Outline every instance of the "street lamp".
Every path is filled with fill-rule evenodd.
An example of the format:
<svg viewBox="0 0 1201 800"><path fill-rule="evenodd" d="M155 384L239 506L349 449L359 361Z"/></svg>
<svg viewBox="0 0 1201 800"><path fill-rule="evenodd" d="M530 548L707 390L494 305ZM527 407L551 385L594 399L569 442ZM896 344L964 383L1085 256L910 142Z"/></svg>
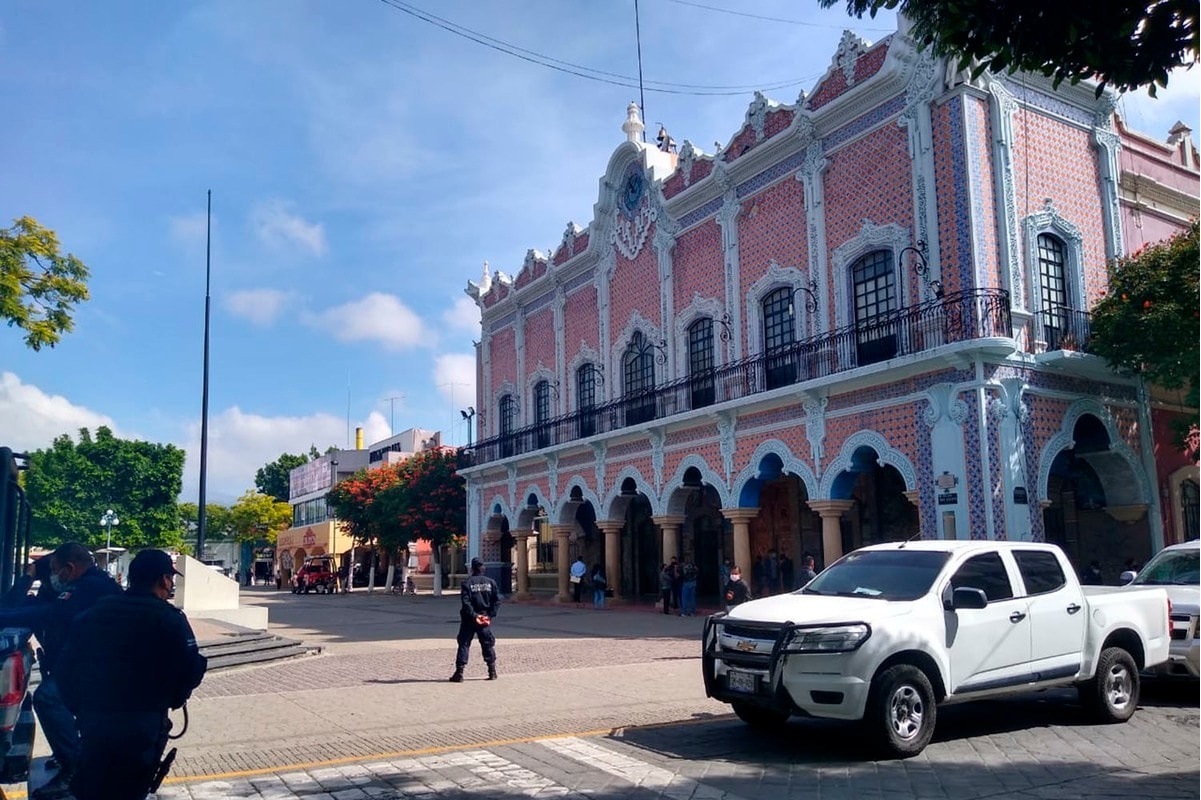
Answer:
<svg viewBox="0 0 1201 800"><path fill-rule="evenodd" d="M105 566L106 570L110 575L112 574L111 563L111 535L113 527L119 525L120 520L112 509L107 509L100 521L100 525L106 528L107 533L106 538Z"/></svg>
<svg viewBox="0 0 1201 800"><path fill-rule="evenodd" d="M468 441L467 446L469 450L472 445L472 421L477 412L473 407L469 406L467 410L460 410L460 414L467 424L467 435Z"/></svg>

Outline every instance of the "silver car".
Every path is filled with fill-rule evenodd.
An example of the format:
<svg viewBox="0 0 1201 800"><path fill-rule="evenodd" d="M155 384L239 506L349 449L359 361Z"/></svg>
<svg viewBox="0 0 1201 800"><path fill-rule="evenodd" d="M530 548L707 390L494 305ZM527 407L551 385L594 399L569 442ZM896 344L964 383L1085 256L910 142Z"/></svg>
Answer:
<svg viewBox="0 0 1201 800"><path fill-rule="evenodd" d="M1198 678L1201 674L1199 659L1201 655L1201 631L1199 627L1199 613L1201 609L1201 566L1198 561L1201 554L1201 539L1166 547L1153 557L1136 575L1130 572L1123 573L1122 581L1129 585L1162 587L1166 590L1172 605L1171 621L1172 625L1169 660L1151 670L1152 674L1161 676Z"/></svg>

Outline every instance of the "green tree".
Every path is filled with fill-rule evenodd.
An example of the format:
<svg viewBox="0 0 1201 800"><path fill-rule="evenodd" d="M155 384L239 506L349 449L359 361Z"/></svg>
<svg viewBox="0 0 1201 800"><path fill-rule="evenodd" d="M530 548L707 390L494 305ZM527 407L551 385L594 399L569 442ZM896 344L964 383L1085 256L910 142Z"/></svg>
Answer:
<svg viewBox="0 0 1201 800"><path fill-rule="evenodd" d="M184 531L176 500L181 490L185 452L173 445L118 439L108 427L100 426L94 436L86 429L80 429L77 443L67 434L57 437L49 449L31 452L24 484L33 510L32 531L34 544L49 546L74 539L94 548L105 545L106 533L98 523L106 509L113 509L121 521L112 531L112 545L129 548L158 547L178 549L184 542Z"/></svg>
<svg viewBox="0 0 1201 800"><path fill-rule="evenodd" d="M72 314L75 304L90 298L86 282L89 272L85 264L72 254L62 255L55 231L43 227L32 217L25 216L15 219L11 227L0 230L0 317L26 332L25 345L38 352L43 346L55 347L63 333L70 332L74 326Z"/></svg>
<svg viewBox="0 0 1201 800"><path fill-rule="evenodd" d="M1149 246L1130 256L1118 259L1111 270L1108 293L1092 309L1092 350L1107 360L1115 369L1140 374L1150 382L1167 389L1182 390L1187 407L1197 409L1201 367L1201 325L1198 265L1201 261L1198 239L1198 223L1194 220L1189 229L1163 242ZM1194 421L1176 426L1177 445L1184 446L1190 429L1197 429Z"/></svg>
<svg viewBox="0 0 1201 800"><path fill-rule="evenodd" d="M386 490L394 486L399 479L401 465L386 465L376 469L364 469L336 484L327 495L327 502L333 515L342 523L349 534L361 543L377 542L387 549L402 544L398 520L376 501Z"/></svg>
<svg viewBox="0 0 1201 800"><path fill-rule="evenodd" d="M1198 3L1194 0L1149 0L1143 3L1108 3L1100 6L1088 0L846 0L849 14L861 18L884 9L899 9L913 22L912 36L922 47L933 47L935 54L956 57L964 68L975 62L975 76L986 69L996 72L1026 71L1053 77L1056 87L1064 80L1074 84L1086 78L1099 81L1098 96L1106 84L1120 90L1133 90L1146 85L1153 96L1156 86L1166 87L1171 69L1196 63L1199 48ZM835 5L843 0L818 0L824 9Z"/></svg>
<svg viewBox="0 0 1201 800"><path fill-rule="evenodd" d="M289 527L292 519L291 506L286 502L281 502L267 494L247 490L229 510L230 526L236 539L243 542L263 539L275 543L278 532Z"/></svg>
<svg viewBox="0 0 1201 800"><path fill-rule="evenodd" d="M295 455L284 452L274 461L267 464L257 470L255 477L255 485L259 492L272 497L281 502L287 503L289 499L290 486L289 481L289 474L291 470L310 461L310 456L302 454ZM315 446L310 451L315 452Z"/></svg>
<svg viewBox="0 0 1201 800"><path fill-rule="evenodd" d="M398 466L397 482L376 496L377 513L395 524L399 537L396 546L401 547L413 540L426 540L440 557L445 546L456 543L464 536L466 527L466 496L464 479L457 475L458 458L454 449L444 448L419 452ZM434 558L434 589L436 596L441 594L441 557Z"/></svg>
<svg viewBox="0 0 1201 800"><path fill-rule="evenodd" d="M223 540L234 538L234 531L231 525L230 514L231 508L215 503L206 503L206 539ZM187 540L195 540L195 529L198 523L198 503L189 501L177 504L180 521L180 527Z"/></svg>

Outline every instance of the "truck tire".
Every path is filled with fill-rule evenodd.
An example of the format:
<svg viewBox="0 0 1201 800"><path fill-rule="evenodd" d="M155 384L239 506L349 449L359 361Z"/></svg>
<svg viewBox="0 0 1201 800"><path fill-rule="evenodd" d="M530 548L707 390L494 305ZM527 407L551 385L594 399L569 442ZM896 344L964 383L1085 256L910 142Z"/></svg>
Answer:
<svg viewBox="0 0 1201 800"><path fill-rule="evenodd" d="M733 712L744 722L754 728L762 730L777 730L784 726L790 715L785 712L766 708L748 703L736 701L732 703Z"/></svg>
<svg viewBox="0 0 1201 800"><path fill-rule="evenodd" d="M924 672L914 665L898 664L877 675L872 683L864 719L868 733L886 755L905 759L919 754L932 738L936 721L937 709L932 686Z"/></svg>
<svg viewBox="0 0 1201 800"><path fill-rule="evenodd" d="M1140 689L1140 676L1133 657L1121 647L1108 647L1103 650L1098 659L1094 678L1079 685L1078 694L1086 713L1096 721L1103 723L1116 723L1128 721L1136 710Z"/></svg>

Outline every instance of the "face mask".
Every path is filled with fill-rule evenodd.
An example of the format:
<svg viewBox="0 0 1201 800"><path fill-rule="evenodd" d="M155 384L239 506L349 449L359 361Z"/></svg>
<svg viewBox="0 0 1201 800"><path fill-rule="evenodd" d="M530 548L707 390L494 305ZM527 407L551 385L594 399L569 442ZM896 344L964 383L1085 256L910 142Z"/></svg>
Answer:
<svg viewBox="0 0 1201 800"><path fill-rule="evenodd" d="M50 577L50 583L51 587L55 593L61 593L65 590L68 583L62 580L57 573L52 573Z"/></svg>
<svg viewBox="0 0 1201 800"><path fill-rule="evenodd" d="M731 580L738 581L740 581L741 577L742 576L738 573L732 573L730 576Z"/></svg>

